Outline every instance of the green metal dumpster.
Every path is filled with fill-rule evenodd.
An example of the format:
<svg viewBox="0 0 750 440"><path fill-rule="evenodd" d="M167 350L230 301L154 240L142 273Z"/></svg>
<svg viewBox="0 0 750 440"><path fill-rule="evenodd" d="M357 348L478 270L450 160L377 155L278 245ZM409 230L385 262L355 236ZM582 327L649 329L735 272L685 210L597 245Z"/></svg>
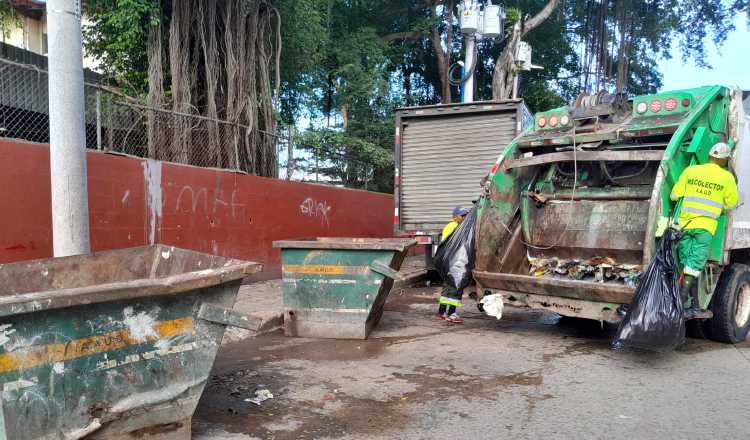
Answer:
<svg viewBox="0 0 750 440"><path fill-rule="evenodd" d="M274 242L274 247L281 249L283 283L284 321L285 335L292 336L351 339L366 339L372 329L382 317L385 301L393 285L394 279L400 279L399 270L408 250L417 241L410 239L330 238L306 239Z"/></svg>
<svg viewBox="0 0 750 440"><path fill-rule="evenodd" d="M78 256L0 265L0 440L63 439L189 439L191 418L211 369L227 323L233 320L242 327L242 320L231 312L242 278L263 269L260 264L229 259L175 248L157 245Z"/></svg>

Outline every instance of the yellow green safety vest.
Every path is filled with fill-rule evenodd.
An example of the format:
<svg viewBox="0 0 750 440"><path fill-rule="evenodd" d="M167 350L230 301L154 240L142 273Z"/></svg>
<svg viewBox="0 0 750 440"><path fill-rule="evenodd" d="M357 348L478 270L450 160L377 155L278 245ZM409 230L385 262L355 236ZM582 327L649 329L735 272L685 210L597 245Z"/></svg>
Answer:
<svg viewBox="0 0 750 440"><path fill-rule="evenodd" d="M451 221L443 228L440 239L441 242L445 241L455 230L459 225L459 223L455 221Z"/></svg>
<svg viewBox="0 0 750 440"><path fill-rule="evenodd" d="M735 207L738 201L738 194L737 185L734 177L729 171L714 163L690 166L685 169L672 189L671 199L675 201L682 199L679 221L682 228L687 230L702 229L715 234L719 218L725 210Z"/></svg>

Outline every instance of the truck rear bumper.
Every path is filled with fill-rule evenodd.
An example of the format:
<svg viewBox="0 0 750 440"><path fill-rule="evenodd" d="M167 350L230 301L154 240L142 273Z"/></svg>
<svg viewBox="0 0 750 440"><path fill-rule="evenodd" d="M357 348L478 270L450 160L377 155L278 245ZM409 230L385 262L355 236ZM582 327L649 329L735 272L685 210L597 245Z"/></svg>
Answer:
<svg viewBox="0 0 750 440"><path fill-rule="evenodd" d="M619 305L630 303L634 295L635 288L623 284L613 283L603 283L547 277L537 277L524 275L478 271L474 271L474 276L478 284L484 289L488 289L503 295L504 301L508 304L521 307L549 310L564 316L576 317L604 321L618 321L622 318L616 312Z"/></svg>
<svg viewBox="0 0 750 440"><path fill-rule="evenodd" d="M572 299L555 296L518 293L512 292L498 291L503 297L504 303L510 305L518 307L524 307L551 311L560 315L601 321L616 322L620 321L622 317L617 312L618 304Z"/></svg>

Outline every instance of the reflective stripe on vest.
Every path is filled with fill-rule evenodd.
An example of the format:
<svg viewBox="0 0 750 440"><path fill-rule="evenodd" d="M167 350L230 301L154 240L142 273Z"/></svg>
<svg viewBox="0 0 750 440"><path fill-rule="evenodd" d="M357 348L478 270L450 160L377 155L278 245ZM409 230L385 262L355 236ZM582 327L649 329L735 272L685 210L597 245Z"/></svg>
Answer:
<svg viewBox="0 0 750 440"><path fill-rule="evenodd" d="M683 207L682 210L683 213L687 213L699 215L708 217L714 219L718 219L721 215L710 211L698 208L688 207Z"/></svg>
<svg viewBox="0 0 750 440"><path fill-rule="evenodd" d="M461 307L463 303L459 300L454 299L443 296L442 295L439 299L439 304L444 304L456 307Z"/></svg>
<svg viewBox="0 0 750 440"><path fill-rule="evenodd" d="M692 196L683 197L685 202L690 202L707 205L722 210L724 207L723 203L718 202L710 199Z"/></svg>

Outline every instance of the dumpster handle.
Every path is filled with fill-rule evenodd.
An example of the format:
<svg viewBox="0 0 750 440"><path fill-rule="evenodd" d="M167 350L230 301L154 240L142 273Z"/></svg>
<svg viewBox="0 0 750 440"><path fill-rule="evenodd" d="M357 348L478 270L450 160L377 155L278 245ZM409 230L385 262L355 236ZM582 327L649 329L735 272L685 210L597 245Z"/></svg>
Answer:
<svg viewBox="0 0 750 440"><path fill-rule="evenodd" d="M199 319L227 326L232 326L254 331L258 331L261 327L263 323L262 319L254 318L234 311L234 310L207 303L203 303L200 308L197 315Z"/></svg>
<svg viewBox="0 0 750 440"><path fill-rule="evenodd" d="M387 278L390 278L396 281L403 281L407 278L404 275L383 263L378 261L374 261L370 266L371 270L384 276Z"/></svg>

